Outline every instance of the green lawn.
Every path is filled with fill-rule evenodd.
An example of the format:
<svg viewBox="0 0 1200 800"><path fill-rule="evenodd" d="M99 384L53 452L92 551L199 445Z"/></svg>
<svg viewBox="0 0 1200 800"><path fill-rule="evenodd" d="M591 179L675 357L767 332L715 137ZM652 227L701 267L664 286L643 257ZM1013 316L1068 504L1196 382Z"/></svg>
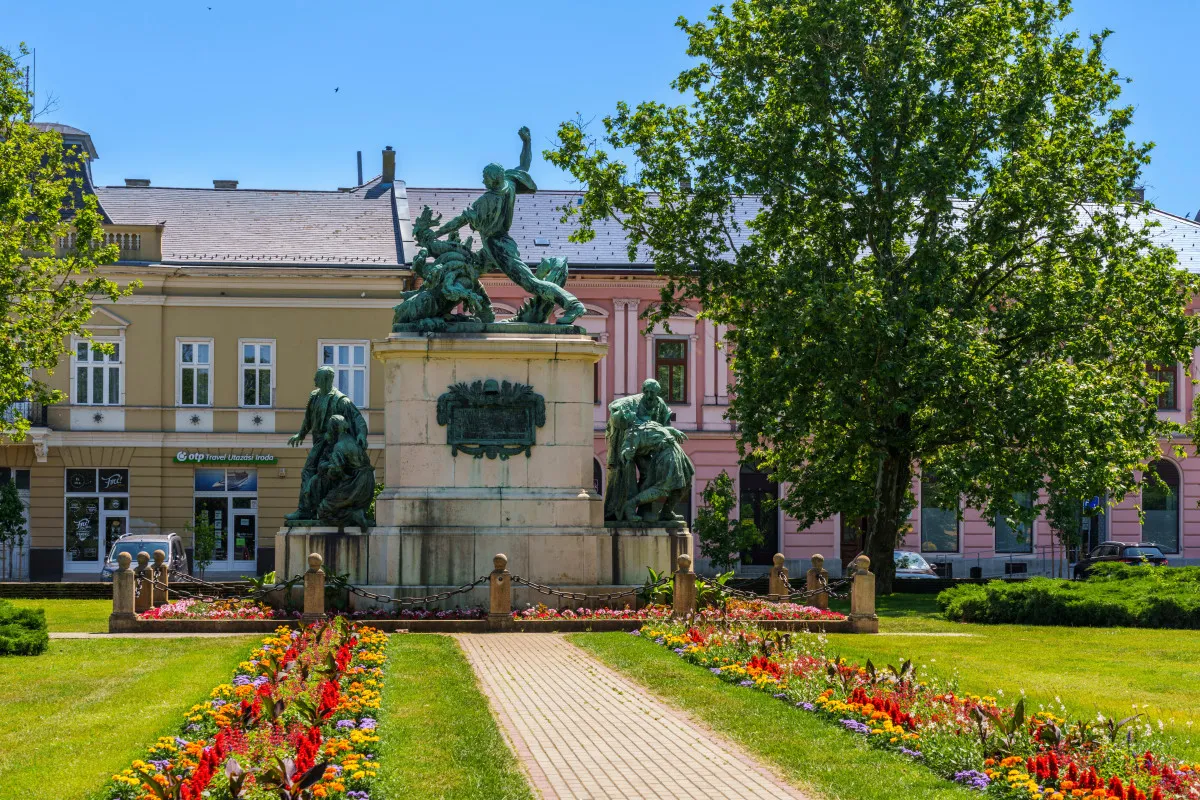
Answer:
<svg viewBox="0 0 1200 800"><path fill-rule="evenodd" d="M98 789L106 779L145 753L145 748L160 736L176 732L188 707L205 699L213 686L227 679L256 637L225 638L166 639L52 640L48 652L38 657L0 657L0 796L0 800L22 800L49 796L48 787L56 800L82 800Z"/></svg>
<svg viewBox="0 0 1200 800"><path fill-rule="evenodd" d="M89 633L104 632L108 630L108 618L112 610L112 603L110 599L96 600L39 599L12 599L13 606L24 608L40 608L45 610L49 632L85 632Z"/></svg>
<svg viewBox="0 0 1200 800"><path fill-rule="evenodd" d="M862 739L814 716L799 711L763 693L723 682L701 667L686 663L665 648L625 633L571 634L571 640L611 666L631 677L670 703L684 709L775 767L794 784L828 800L952 800L979 796L945 781L910 760L867 747Z"/></svg>
<svg viewBox="0 0 1200 800"><path fill-rule="evenodd" d="M1176 755L1191 759L1200 758L1200 631L998 625L972 625L948 622L938 617L933 595L897 595L880 599L880 636L830 635L830 651L860 662L868 657L877 663L895 663L910 657L923 668L948 676L957 674L962 690L980 694L1003 694L1011 699L1023 690L1037 703L1054 704L1059 697L1072 715L1120 717L1143 712L1151 722L1164 721ZM969 637L911 635L930 632L970 633Z"/></svg>
<svg viewBox="0 0 1200 800"><path fill-rule="evenodd" d="M372 796L410 800L431 800L450 797L456 800L512 800L532 798L525 779L492 718L486 698L480 692L470 667L454 639L440 635L393 635L388 651L387 674L380 716L381 789Z"/></svg>

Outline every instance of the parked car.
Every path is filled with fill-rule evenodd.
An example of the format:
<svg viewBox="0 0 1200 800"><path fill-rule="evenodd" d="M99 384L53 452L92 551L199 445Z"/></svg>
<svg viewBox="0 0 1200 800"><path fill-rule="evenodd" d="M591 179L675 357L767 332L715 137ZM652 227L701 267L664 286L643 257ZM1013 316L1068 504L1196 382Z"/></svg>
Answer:
<svg viewBox="0 0 1200 800"><path fill-rule="evenodd" d="M1094 564L1106 562L1118 562L1134 565L1147 562L1155 566L1165 566L1169 563L1162 551L1156 545L1117 542L1106 542L1096 547L1086 557L1079 560L1074 567L1074 577L1078 580L1085 579Z"/></svg>
<svg viewBox="0 0 1200 800"><path fill-rule="evenodd" d="M939 577L933 567L924 559L922 555L916 552L896 550L894 554L896 569L895 578L900 579L931 579Z"/></svg>
<svg viewBox="0 0 1200 800"><path fill-rule="evenodd" d="M129 553L135 565L138 553L144 551L152 556L155 550L163 550L166 556L166 562L173 571L189 574L187 553L182 539L177 533L167 532L163 533L132 533L121 536L112 545L101 573L104 578L110 578L117 569L117 557L121 552Z"/></svg>

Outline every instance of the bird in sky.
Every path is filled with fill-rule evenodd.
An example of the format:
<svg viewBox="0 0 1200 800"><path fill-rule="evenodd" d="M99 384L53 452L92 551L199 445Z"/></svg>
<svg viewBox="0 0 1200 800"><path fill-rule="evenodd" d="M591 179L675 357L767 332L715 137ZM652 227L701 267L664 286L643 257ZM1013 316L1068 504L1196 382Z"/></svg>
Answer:
<svg viewBox="0 0 1200 800"><path fill-rule="evenodd" d="M340 87L335 87L335 93L338 93L340 89Z"/></svg>

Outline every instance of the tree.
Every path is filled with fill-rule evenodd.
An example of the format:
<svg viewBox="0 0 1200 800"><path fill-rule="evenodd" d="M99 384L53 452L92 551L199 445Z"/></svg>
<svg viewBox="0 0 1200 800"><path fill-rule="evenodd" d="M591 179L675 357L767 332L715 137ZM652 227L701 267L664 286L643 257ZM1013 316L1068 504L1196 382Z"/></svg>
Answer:
<svg viewBox="0 0 1200 800"><path fill-rule="evenodd" d="M764 543L763 536L752 520L740 519L729 520L731 515L738 505L731 477L723 470L717 477L708 482L702 494L704 505L697 511L696 530L702 554L718 573L731 570L740 559L742 553Z"/></svg>
<svg viewBox="0 0 1200 800"><path fill-rule="evenodd" d="M1077 516L1081 499L1104 495L1118 501L1138 485L1140 470L1177 426L1157 418L1154 399L1164 386L1147 373L1147 364L1188 363L1200 337L1188 305L1198 281L1175 266L1173 250L1160 246L1135 190L1152 146L1129 142L1132 109L1119 105L1121 78L1104 61L1105 32L1086 39L1062 30L1069 0L738 0L697 23L679 20L696 62L672 83L691 105L619 104L598 138L577 122L564 123L548 158L582 183L576 239L590 239L599 219L626 229L631 254L647 249L666 282L652 320L663 321L687 299L699 300L704 316L727 325L736 390L728 413L739 429L739 446L788 488L782 507L805 526L827 517L866 518L865 545L883 593L891 590L898 530L915 504L911 486L918 471L932 479L934 504L983 508L986 517L1027 523L1044 510L1058 528Z"/></svg>
<svg viewBox="0 0 1200 800"><path fill-rule="evenodd" d="M190 527L193 541L193 562L202 579L207 568L213 561L216 553L217 535L216 528L207 514L199 514L195 518L193 523Z"/></svg>
<svg viewBox="0 0 1200 800"><path fill-rule="evenodd" d="M14 481L10 480L0 486L0 578L11 580L13 576L14 549L19 550L24 541L26 530L25 508Z"/></svg>
<svg viewBox="0 0 1200 800"><path fill-rule="evenodd" d="M130 293L136 284L123 289L95 272L100 265L116 263L118 247L102 245L102 216L95 196L83 192L80 172L83 154L65 151L60 134L33 127L33 110L16 60L28 53L22 44L17 56L0 48L0 411L6 412L17 402L32 400L46 405L61 401L64 395L35 377L34 370L54 371L71 335L87 335L84 326L92 314L92 298L99 297L112 301ZM6 413L6 435L15 440L22 439L30 424L22 415ZM56 250L60 239L72 244Z"/></svg>

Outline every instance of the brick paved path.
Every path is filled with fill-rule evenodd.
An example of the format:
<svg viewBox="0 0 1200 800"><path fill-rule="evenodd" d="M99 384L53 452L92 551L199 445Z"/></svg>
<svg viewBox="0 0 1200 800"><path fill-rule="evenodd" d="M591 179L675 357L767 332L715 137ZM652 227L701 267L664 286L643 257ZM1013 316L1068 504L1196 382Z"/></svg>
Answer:
<svg viewBox="0 0 1200 800"><path fill-rule="evenodd" d="M457 637L488 696L500 724L530 776L532 786L546 800L623 800L630 798L709 798L723 800L786 798L805 800L805 795L785 785L733 743L696 724L556 634L465 634Z"/></svg>

